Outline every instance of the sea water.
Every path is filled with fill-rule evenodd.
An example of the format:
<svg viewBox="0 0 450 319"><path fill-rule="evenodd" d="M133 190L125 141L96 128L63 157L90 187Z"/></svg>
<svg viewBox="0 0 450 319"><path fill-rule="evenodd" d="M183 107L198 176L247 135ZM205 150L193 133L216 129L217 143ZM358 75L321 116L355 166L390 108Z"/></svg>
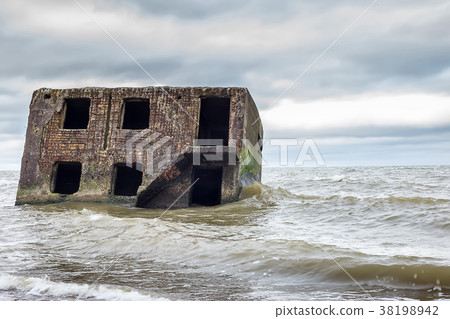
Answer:
<svg viewBox="0 0 450 319"><path fill-rule="evenodd" d="M152 210L95 203L67 203L14 206L19 171L0 171L0 300L295 300L431 300L450 299L450 166L445 166L417 167L263 168L263 182L244 189L240 201L226 205L168 210Z"/></svg>

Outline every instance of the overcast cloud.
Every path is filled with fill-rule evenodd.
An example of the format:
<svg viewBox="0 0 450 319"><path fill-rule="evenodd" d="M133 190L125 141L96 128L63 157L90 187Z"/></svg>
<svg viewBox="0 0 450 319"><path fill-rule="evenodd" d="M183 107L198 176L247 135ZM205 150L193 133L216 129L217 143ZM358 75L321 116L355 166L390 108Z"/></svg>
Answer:
<svg viewBox="0 0 450 319"><path fill-rule="evenodd" d="M381 0L366 14L275 104L265 111L279 96L374 0L354 0L336 1L330 0L284 1L262 0L255 1L145 0L78 0L161 84L177 86L243 86L249 89L262 114L266 138L314 138L328 165L401 165L450 164L450 33L450 2L441 0ZM19 169L30 99L33 90L41 87L130 86L156 85L72 0L5 1L0 8L0 106L1 168ZM269 146L264 149L269 162L275 163L277 149ZM292 147L293 158L298 148Z"/></svg>

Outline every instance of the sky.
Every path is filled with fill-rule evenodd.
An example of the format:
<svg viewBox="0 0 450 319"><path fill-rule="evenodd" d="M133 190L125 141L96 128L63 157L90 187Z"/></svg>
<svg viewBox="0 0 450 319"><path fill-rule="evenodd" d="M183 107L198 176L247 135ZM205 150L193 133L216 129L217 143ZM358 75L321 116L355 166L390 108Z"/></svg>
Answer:
<svg viewBox="0 0 450 319"><path fill-rule="evenodd" d="M0 150L0 169L20 169L30 99L33 91L41 87L60 88L95 86L109 87L162 85L179 86L236 86L248 88L260 111L266 139L289 139L295 141L288 148L288 165L294 163L305 140L313 140L327 166L380 165L450 165L450 2L442 0L380 0L370 7L374 0L275 0L225 1L171 0L7 0L0 7ZM268 140L264 145L264 157L271 166L280 164L280 147ZM127 50L157 82L151 78L121 49L117 43ZM117 44L106 34L105 30L115 39ZM316 164L312 153L310 164Z"/></svg>

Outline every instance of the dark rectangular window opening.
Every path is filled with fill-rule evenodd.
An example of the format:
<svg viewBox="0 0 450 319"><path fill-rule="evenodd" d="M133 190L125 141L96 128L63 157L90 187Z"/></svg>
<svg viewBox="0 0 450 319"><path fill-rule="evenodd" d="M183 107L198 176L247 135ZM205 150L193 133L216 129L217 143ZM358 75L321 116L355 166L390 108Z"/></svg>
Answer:
<svg viewBox="0 0 450 319"><path fill-rule="evenodd" d="M130 129L134 130L145 129L149 128L149 122L150 112L149 99L126 99L124 101L123 112L122 129Z"/></svg>
<svg viewBox="0 0 450 319"><path fill-rule="evenodd" d="M84 98L79 98L77 99L66 99L65 104L65 111L63 129L86 129L88 125L89 119L90 99Z"/></svg>
<svg viewBox="0 0 450 319"><path fill-rule="evenodd" d="M114 184L113 191L114 195L125 196L133 196L137 195L137 191L139 187L142 183L142 171L137 170L133 164L133 167L129 167L124 164L116 164L114 171L114 178L113 182Z"/></svg>
<svg viewBox="0 0 450 319"><path fill-rule="evenodd" d="M80 184L81 172L82 165L78 162L58 162L54 164L53 170L52 177L53 193L66 194L71 194L76 193L79 189Z"/></svg>
<svg viewBox="0 0 450 319"><path fill-rule="evenodd" d="M223 141L222 145L227 146L229 137L229 128L230 106L230 98L202 98L201 100L200 117L198 139L219 139Z"/></svg>
<svg viewBox="0 0 450 319"><path fill-rule="evenodd" d="M194 185L193 189L192 198L192 204L202 205L203 206L210 206L219 205L221 202L221 192L222 178L223 168L208 168L194 167L194 181L198 180Z"/></svg>

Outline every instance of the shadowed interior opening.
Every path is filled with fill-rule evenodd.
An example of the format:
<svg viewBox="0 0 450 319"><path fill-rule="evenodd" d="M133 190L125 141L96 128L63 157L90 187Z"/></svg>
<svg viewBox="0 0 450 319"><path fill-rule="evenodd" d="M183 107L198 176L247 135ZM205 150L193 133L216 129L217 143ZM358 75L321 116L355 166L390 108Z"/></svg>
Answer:
<svg viewBox="0 0 450 319"><path fill-rule="evenodd" d="M56 162L53 168L53 174L52 178L53 184L53 193L67 194L71 194L76 193L79 189L81 175L81 171L82 165L78 162Z"/></svg>
<svg viewBox="0 0 450 319"><path fill-rule="evenodd" d="M127 196L133 196L137 195L137 191L139 187L142 183L142 171L137 170L133 164L133 167L128 167L124 164L115 164L114 188L114 195Z"/></svg>
<svg viewBox="0 0 450 319"><path fill-rule="evenodd" d="M221 139L224 143L221 145L227 146L229 137L229 127L230 105L230 98L201 98L200 121L198 139Z"/></svg>
<svg viewBox="0 0 450 319"><path fill-rule="evenodd" d="M212 206L221 204L221 196L222 174L223 170L222 167L218 168L208 168L194 167L194 181L198 179L198 181L194 184L192 196L192 204L207 206Z"/></svg>
<svg viewBox="0 0 450 319"><path fill-rule="evenodd" d="M90 99L84 98L80 98L78 99L66 99L65 104L65 112L63 128L66 129L86 129L88 125L89 119Z"/></svg>
<svg viewBox="0 0 450 319"><path fill-rule="evenodd" d="M149 126L149 118L150 114L149 99L128 99L124 101L122 129L131 129L135 130L142 129L147 129Z"/></svg>

